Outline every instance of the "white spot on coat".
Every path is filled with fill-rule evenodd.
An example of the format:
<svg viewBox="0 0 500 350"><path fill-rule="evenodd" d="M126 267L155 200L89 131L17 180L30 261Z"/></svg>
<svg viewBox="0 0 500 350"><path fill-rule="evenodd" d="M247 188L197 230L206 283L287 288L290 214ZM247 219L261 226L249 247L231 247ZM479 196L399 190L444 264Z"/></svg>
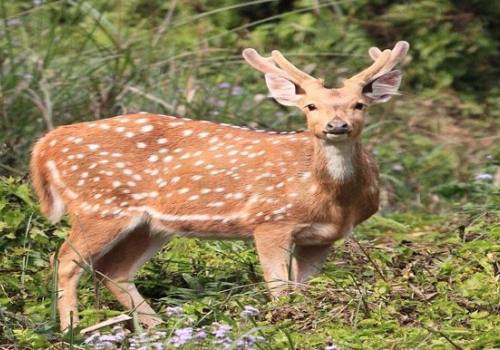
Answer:
<svg viewBox="0 0 500 350"><path fill-rule="evenodd" d="M158 155L152 155L148 157L148 161L153 163L158 161L159 159Z"/></svg>
<svg viewBox="0 0 500 350"><path fill-rule="evenodd" d="M153 125L147 124L149 125L146 125L142 126L140 130L144 133L152 131L154 129Z"/></svg>

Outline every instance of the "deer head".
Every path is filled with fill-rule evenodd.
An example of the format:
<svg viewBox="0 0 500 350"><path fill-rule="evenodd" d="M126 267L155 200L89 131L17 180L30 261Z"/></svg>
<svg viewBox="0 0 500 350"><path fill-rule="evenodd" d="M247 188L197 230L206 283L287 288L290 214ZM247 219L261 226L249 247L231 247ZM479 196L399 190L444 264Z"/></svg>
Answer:
<svg viewBox="0 0 500 350"><path fill-rule="evenodd" d="M278 51L273 51L271 57L262 57L252 48L243 50L243 56L250 65L264 73L267 86L273 98L279 103L286 106L295 106L303 110L306 116L308 128L317 138L328 143L336 143L357 140L361 134L366 106L388 101L393 95L397 95L401 80L401 72L392 68L405 57L410 45L404 41L400 41L393 48L382 51L375 47L370 48L369 54L374 61L372 65L344 82L341 88L327 88L323 86L323 80L315 78L297 68L291 63Z"/></svg>

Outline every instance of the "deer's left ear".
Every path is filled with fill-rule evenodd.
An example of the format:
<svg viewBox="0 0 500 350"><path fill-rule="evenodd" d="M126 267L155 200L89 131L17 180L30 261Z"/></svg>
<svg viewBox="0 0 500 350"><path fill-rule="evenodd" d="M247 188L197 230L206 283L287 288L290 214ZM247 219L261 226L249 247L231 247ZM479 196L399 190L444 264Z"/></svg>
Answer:
<svg viewBox="0 0 500 350"><path fill-rule="evenodd" d="M366 85L365 86L362 91L363 95L368 99L371 104L387 102L394 95L399 95L398 89L401 83L402 73L398 70L393 70L382 75L378 77Z"/></svg>

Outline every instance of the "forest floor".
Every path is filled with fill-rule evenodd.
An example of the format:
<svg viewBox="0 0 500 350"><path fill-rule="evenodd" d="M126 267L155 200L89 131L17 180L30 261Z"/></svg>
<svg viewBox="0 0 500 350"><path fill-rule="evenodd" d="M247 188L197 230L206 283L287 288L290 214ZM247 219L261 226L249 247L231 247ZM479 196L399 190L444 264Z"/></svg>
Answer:
<svg viewBox="0 0 500 350"><path fill-rule="evenodd" d="M71 335L60 335L55 315L54 280L47 258L62 242L67 229L66 225L50 226L40 217L29 187L20 180L6 179L0 185L0 227L3 231L0 284L0 338L5 349L115 348L148 349L177 348L202 349L339 349L491 349L500 347L500 296L499 289L500 217L497 212L484 210L433 215L418 211L377 215L357 228L352 238L337 243L322 272L301 292L272 301L268 299L252 244L243 242L203 241L177 238L140 271L136 281L140 289L166 322L152 333L135 326L130 334L120 328L100 329L100 335L82 337L77 330L122 313L120 306L96 283L91 272L83 277L80 290L81 326ZM498 194L492 193L484 202L498 201ZM21 234L14 235L13 226Z"/></svg>

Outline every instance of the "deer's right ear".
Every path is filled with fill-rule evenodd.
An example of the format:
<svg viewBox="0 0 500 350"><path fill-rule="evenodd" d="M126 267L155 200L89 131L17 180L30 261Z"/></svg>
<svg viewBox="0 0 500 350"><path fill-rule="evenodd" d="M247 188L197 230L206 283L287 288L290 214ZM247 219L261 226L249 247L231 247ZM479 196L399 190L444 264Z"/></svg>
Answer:
<svg viewBox="0 0 500 350"><path fill-rule="evenodd" d="M286 106L297 106L301 96L296 93L296 87L294 83L283 77L279 75L271 73L267 73L265 76L266 83L272 97L279 103Z"/></svg>

